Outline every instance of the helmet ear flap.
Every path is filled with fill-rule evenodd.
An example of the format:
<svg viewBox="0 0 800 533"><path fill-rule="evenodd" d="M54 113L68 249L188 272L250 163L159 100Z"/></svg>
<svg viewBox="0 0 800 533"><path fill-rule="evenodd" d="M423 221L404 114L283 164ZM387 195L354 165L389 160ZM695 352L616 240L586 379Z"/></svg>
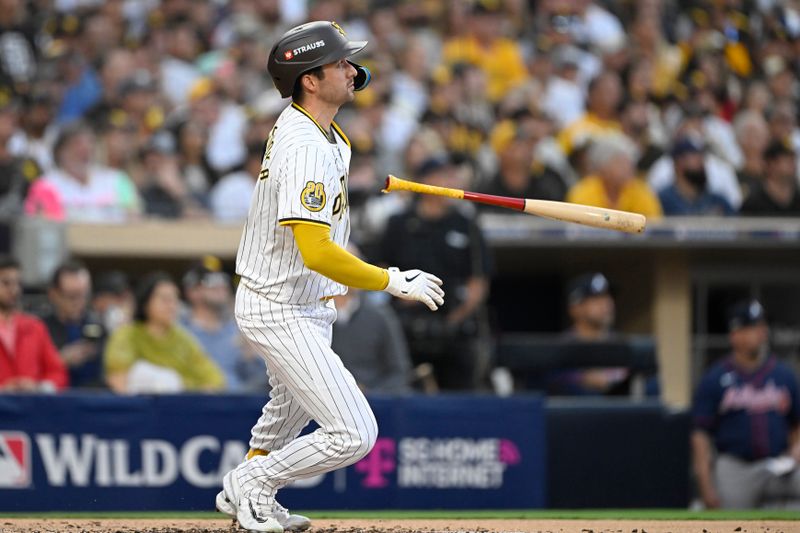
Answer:
<svg viewBox="0 0 800 533"><path fill-rule="evenodd" d="M362 90L367 87L367 86L371 80L371 73L368 68L348 60L348 63L356 69L357 73L354 79L354 90L358 91Z"/></svg>

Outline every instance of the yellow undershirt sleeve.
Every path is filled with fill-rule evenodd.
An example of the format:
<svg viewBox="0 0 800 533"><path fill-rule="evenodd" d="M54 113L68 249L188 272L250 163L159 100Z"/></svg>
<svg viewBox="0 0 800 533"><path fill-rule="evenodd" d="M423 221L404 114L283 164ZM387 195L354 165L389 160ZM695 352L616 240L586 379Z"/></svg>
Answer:
<svg viewBox="0 0 800 533"><path fill-rule="evenodd" d="M337 282L350 287L367 290L382 290L386 288L389 279L387 271L363 261L332 241L330 237L330 228L319 224L309 224L301 222L293 222L291 226L294 237L306 266L310 269Z"/></svg>

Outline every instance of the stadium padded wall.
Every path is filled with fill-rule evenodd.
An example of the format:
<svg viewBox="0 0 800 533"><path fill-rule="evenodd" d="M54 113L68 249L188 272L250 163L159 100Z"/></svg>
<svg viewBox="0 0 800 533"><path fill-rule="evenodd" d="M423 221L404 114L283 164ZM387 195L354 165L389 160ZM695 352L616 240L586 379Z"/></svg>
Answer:
<svg viewBox="0 0 800 533"><path fill-rule="evenodd" d="M633 405L592 401L590 406L545 403L539 395L502 398L486 396L444 395L437 396L369 397L381 429L375 449L360 462L344 470L300 482L281 492L281 503L296 509L532 509L548 507L683 507L688 501L687 416L670 414L658 405ZM260 413L263 398L256 396L161 396L121 397L102 394L69 393L59 396L0 396L0 511L211 510L222 475L240 461L246 452L250 426Z"/></svg>

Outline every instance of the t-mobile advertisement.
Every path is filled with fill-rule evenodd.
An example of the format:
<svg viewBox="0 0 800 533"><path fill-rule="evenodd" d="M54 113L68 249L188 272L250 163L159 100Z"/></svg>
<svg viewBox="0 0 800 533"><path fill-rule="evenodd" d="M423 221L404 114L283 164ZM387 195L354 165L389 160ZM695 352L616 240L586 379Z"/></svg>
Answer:
<svg viewBox="0 0 800 533"><path fill-rule="evenodd" d="M246 453L250 427L260 414L263 399L251 396L185 396L129 397L69 394L60 396L0 396L0 512L59 510L212 510L215 496L223 474L240 462ZM369 398L380 427L379 439L370 454L349 468L298 481L279 492L279 502L292 509L463 509L536 508L545 506L545 450L543 402L539 397L507 398L443 395Z"/></svg>

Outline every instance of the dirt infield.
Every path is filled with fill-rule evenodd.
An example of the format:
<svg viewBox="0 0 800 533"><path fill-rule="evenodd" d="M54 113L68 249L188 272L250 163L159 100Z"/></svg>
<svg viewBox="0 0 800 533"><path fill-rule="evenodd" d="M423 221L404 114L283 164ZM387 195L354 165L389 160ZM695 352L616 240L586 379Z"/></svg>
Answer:
<svg viewBox="0 0 800 533"><path fill-rule="evenodd" d="M310 533L410 533L414 532L431 533L598 533L793 533L800 532L800 521L666 521L644 520L581 520L453 519L430 519L422 520L400 519L383 520L347 519L320 519L315 521ZM150 533L231 533L244 531L234 527L230 520L206 519L45 519L0 519L0 533L53 533L57 532L80 533L84 532L101 533L145 532Z"/></svg>

